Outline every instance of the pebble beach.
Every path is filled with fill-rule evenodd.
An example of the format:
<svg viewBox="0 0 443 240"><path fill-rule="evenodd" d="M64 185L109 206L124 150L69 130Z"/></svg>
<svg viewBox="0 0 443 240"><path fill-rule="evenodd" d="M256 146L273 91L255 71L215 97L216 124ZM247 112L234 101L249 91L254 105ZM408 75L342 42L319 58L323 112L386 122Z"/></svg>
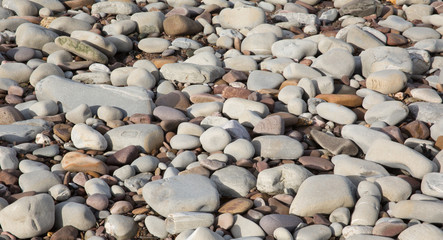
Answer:
<svg viewBox="0 0 443 240"><path fill-rule="evenodd" d="M169 0L0 0L0 240L30 239L35 240L114 240L138 239L200 240L442 240L443 234L443 2L439 0Z"/></svg>

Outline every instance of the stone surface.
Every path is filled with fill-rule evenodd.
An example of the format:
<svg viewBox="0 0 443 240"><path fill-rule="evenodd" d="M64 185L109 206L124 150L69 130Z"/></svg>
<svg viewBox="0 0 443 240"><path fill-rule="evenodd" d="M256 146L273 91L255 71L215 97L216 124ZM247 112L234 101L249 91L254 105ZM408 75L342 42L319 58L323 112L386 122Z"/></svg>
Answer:
<svg viewBox="0 0 443 240"><path fill-rule="evenodd" d="M108 143L108 147L114 150L120 150L124 148L132 145L137 146L140 151L145 152L150 152L158 147L162 144L163 140L163 133L162 129L158 126L150 124L136 124L134 125L130 125L118 127L111 130L107 132L104 136Z"/></svg>
<svg viewBox="0 0 443 240"><path fill-rule="evenodd" d="M303 149L300 143L296 140L289 137L283 135L279 135L275 136L267 135L269 136L263 136L257 137L252 140L252 143L255 149L256 155L263 157L267 157L273 159L296 159L300 157L303 153Z"/></svg>

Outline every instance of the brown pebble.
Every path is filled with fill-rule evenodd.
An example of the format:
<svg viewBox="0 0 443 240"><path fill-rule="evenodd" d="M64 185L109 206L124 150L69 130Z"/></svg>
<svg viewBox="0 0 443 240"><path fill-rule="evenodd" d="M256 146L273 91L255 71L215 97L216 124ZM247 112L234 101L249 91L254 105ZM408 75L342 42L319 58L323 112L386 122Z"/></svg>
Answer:
<svg viewBox="0 0 443 240"><path fill-rule="evenodd" d="M251 91L247 89L233 87L227 86L229 87L225 87L222 92L222 97L227 98L225 99L232 98L239 98L248 99L248 97L251 93Z"/></svg>
<svg viewBox="0 0 443 240"><path fill-rule="evenodd" d="M18 86L10 86L8 89L8 94L17 96L22 97L24 93L24 89L22 87Z"/></svg>
<svg viewBox="0 0 443 240"><path fill-rule="evenodd" d="M139 148L133 145L130 145L116 152L105 160L108 164L121 166L124 165L132 163L138 156L139 158L139 152L140 154Z"/></svg>
<svg viewBox="0 0 443 240"><path fill-rule="evenodd" d="M15 122L24 120L25 119L21 112L15 108L11 106L6 106L4 107L0 107L0 125L6 125L11 124Z"/></svg>
<svg viewBox="0 0 443 240"><path fill-rule="evenodd" d="M54 134L64 141L67 142L70 140L71 136L72 127L70 125L66 124L56 124L55 126L54 124L53 130Z"/></svg>
<svg viewBox="0 0 443 240"><path fill-rule="evenodd" d="M130 121L136 124L150 124L151 122L151 117L147 114L143 114L137 113L135 114L134 114L129 117L129 121Z"/></svg>
<svg viewBox="0 0 443 240"><path fill-rule="evenodd" d="M76 240L78 235L78 229L70 225L62 227L58 230L51 236L50 240Z"/></svg>
<svg viewBox="0 0 443 240"><path fill-rule="evenodd" d="M439 136L436 141L435 144L435 145L438 149L443 150L443 136Z"/></svg>
<svg viewBox="0 0 443 240"><path fill-rule="evenodd" d="M407 224L400 222L381 222L383 223L376 224L373 229L372 232L372 234L377 236L394 237L401 233L401 232L407 228Z"/></svg>
<svg viewBox="0 0 443 240"><path fill-rule="evenodd" d="M273 198L269 198L268 201L269 206L272 208L273 213L288 215L289 213L289 207L279 201L278 200Z"/></svg>
<svg viewBox="0 0 443 240"><path fill-rule="evenodd" d="M334 164L330 161L327 159L322 158L318 157L307 156L303 156L298 159L298 160L303 166L309 169L311 169L319 171L329 171L333 169L334 168Z"/></svg>
<svg viewBox="0 0 443 240"><path fill-rule="evenodd" d="M331 103L334 103L348 107L357 107L362 105L362 101L363 101L362 97L356 96L358 95L344 94L320 94L315 97L315 98L319 98Z"/></svg>
<svg viewBox="0 0 443 240"><path fill-rule="evenodd" d="M11 95L9 94L7 95L6 95L5 99L6 103L11 104L18 104L23 102L23 99L20 97L15 95Z"/></svg>
<svg viewBox="0 0 443 240"><path fill-rule="evenodd" d="M247 211L253 206L253 202L251 200L244 198L237 198L232 200L231 200L226 203L222 205L218 211L220 213L241 214Z"/></svg>
<svg viewBox="0 0 443 240"><path fill-rule="evenodd" d="M418 120L416 120L407 124L401 128L401 130L410 136L414 138L422 139L426 139L429 138L430 134L430 131L426 124Z"/></svg>

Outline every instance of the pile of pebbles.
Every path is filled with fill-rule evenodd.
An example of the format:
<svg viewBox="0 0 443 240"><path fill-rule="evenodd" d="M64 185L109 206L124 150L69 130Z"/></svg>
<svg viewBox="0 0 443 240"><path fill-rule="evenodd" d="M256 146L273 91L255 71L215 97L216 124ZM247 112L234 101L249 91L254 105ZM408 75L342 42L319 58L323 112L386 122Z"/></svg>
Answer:
<svg viewBox="0 0 443 240"><path fill-rule="evenodd" d="M294 2L285 0L246 1L242 0L119 0L2 0L0 10L0 239L128 239L227 240L231 239L390 240L443 239L443 72L443 2L428 0L377 1L373 0L298 0Z"/></svg>

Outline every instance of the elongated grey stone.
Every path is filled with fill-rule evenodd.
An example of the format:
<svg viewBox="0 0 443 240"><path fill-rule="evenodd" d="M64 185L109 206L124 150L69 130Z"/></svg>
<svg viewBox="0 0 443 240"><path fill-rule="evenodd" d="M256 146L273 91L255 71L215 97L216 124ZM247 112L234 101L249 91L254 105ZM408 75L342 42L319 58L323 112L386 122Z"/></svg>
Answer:
<svg viewBox="0 0 443 240"><path fill-rule="evenodd" d="M96 115L98 107L106 105L115 107L121 110L125 117L137 113L152 114L152 100L146 90L138 87L117 87L106 85L87 85L64 78L56 76L49 76L39 81L36 87L36 93L38 101L47 100L51 100L61 102L61 111L66 112L71 110L82 104L87 104L91 109L94 115L95 113Z"/></svg>

